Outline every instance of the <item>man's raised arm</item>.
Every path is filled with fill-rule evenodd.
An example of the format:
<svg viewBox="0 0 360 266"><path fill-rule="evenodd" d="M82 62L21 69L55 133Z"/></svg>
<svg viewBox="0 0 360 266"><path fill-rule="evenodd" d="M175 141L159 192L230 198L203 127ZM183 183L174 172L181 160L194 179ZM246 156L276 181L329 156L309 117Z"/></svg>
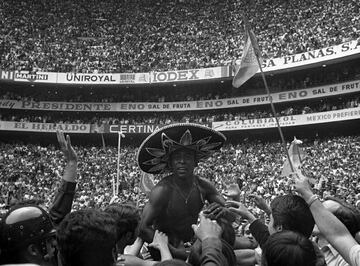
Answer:
<svg viewBox="0 0 360 266"><path fill-rule="evenodd" d="M65 158L66 164L62 178L62 182L58 191L56 195L53 203L49 211L51 218L55 225L58 225L68 213L70 213L74 197L76 185L77 165L78 158L76 153L71 144L70 136L68 135L65 137L63 132L57 131L57 137L60 148Z"/></svg>

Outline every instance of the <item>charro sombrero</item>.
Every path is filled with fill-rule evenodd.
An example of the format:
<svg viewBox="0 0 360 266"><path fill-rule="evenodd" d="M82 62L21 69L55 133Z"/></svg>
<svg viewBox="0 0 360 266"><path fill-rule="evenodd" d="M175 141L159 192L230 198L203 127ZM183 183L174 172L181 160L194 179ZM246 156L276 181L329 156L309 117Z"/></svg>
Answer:
<svg viewBox="0 0 360 266"><path fill-rule="evenodd" d="M170 154L180 148L187 148L195 151L198 160L207 158L216 151L219 150L226 140L226 138L223 134L203 125L188 123L179 123L177 124L172 124L161 128L155 131L145 139L139 148L137 156L138 164L142 171L153 174L157 174L166 172L170 170L168 164Z"/></svg>

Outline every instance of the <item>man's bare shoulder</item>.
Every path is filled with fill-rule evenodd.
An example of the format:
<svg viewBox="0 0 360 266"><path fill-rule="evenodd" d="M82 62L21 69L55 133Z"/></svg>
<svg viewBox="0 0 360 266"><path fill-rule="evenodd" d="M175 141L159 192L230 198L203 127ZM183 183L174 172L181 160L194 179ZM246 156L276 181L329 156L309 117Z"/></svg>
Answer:
<svg viewBox="0 0 360 266"><path fill-rule="evenodd" d="M153 201L157 202L167 200L172 190L171 183L171 175L165 177L157 183L153 189L152 190L150 196L150 201L155 202Z"/></svg>
<svg viewBox="0 0 360 266"><path fill-rule="evenodd" d="M197 177L198 184L200 189L207 191L213 191L215 188L214 184L212 182L205 178L197 176L196 179Z"/></svg>

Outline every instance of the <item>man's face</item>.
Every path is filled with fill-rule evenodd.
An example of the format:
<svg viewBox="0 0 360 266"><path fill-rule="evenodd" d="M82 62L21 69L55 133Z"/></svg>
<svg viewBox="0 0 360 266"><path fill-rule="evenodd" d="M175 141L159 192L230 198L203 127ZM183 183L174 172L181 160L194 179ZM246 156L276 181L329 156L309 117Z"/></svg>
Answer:
<svg viewBox="0 0 360 266"><path fill-rule="evenodd" d="M336 210L342 205L337 202L332 200L327 200L323 202L323 206L329 211L332 213L335 213ZM321 235L321 234L316 224L315 224L312 235L317 236Z"/></svg>
<svg viewBox="0 0 360 266"><path fill-rule="evenodd" d="M172 154L170 158L171 167L175 175L181 178L187 177L192 175L195 167L196 167L196 163L195 152L187 149L179 149Z"/></svg>
<svg viewBox="0 0 360 266"><path fill-rule="evenodd" d="M49 265L55 266L58 265L58 256L57 243L55 235L53 236L52 236L47 239L46 240L46 244L47 254L49 261L48 260Z"/></svg>

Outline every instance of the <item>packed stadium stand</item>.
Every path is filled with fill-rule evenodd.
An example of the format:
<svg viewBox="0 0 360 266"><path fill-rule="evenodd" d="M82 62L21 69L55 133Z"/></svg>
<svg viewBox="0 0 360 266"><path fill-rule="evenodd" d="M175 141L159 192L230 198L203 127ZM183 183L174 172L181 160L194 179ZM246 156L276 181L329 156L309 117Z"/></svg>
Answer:
<svg viewBox="0 0 360 266"><path fill-rule="evenodd" d="M259 43L263 58L263 68L286 140L290 142L296 136L304 141L303 147L307 155L302 169L317 180L316 190L321 197L336 195L354 204L359 199L360 145L359 127L360 115L360 23L359 2L354 0L288 1L225 1L157 0L154 4L144 0L108 1L15 1L5 0L0 2L0 172L1 208L7 208L13 201L35 199L49 207L59 182L64 163L56 145L55 131L59 128L70 135L79 157L78 187L73 210L90 206L105 207L112 197L112 180L116 174L117 154L117 132L121 130L125 135L121 149L120 198L143 206L147 196L139 188L141 172L136 163L135 156L139 143L150 133L162 126L177 122L194 122L206 125L222 132L228 137L228 142L217 155L200 164L197 170L200 175L208 177L222 193L227 186L239 179L243 182L243 191L255 191L269 201L273 196L288 193L289 181L280 176L285 157L261 75L257 74L237 90L230 84L239 64L244 44L244 34L241 11L247 14Z"/></svg>

